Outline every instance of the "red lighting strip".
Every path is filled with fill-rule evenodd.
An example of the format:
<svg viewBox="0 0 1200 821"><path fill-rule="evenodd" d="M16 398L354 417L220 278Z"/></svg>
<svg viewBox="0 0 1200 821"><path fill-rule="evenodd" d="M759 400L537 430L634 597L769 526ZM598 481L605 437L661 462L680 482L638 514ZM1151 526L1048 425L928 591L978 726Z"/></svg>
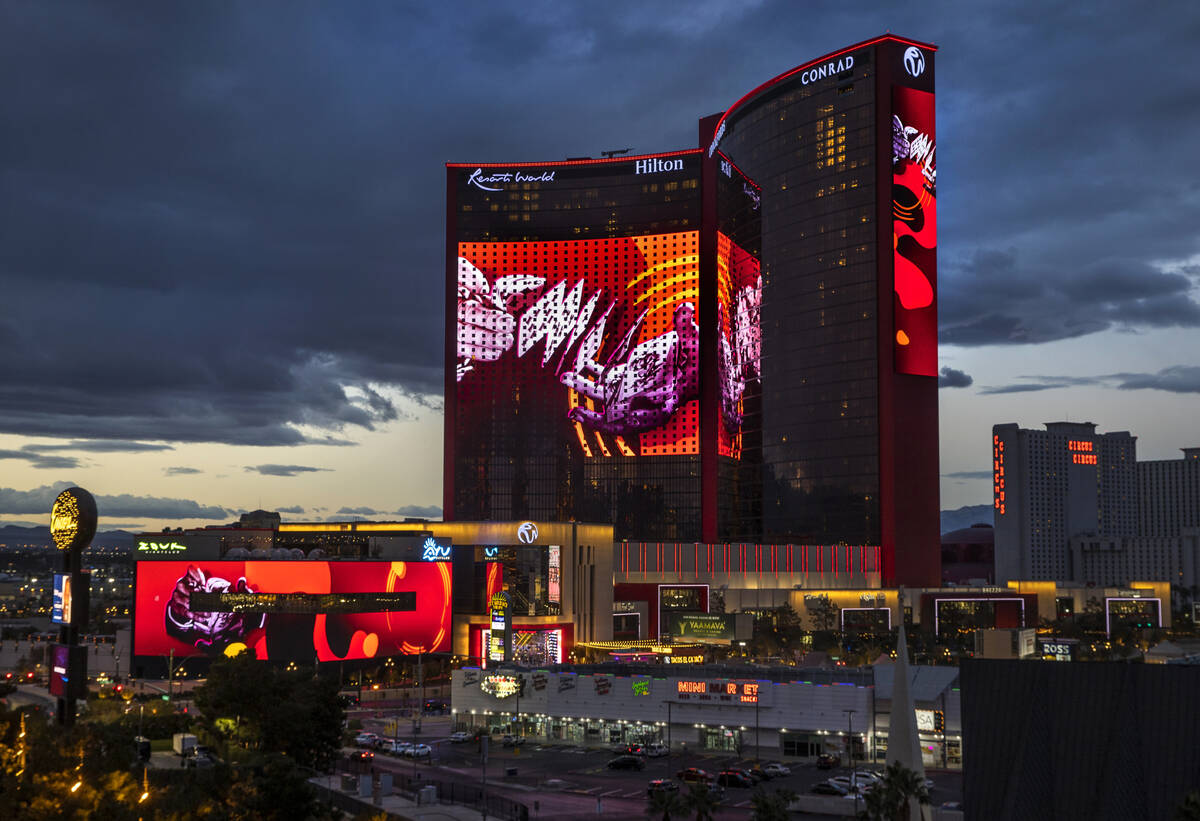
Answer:
<svg viewBox="0 0 1200 821"><path fill-rule="evenodd" d="M643 542L641 546L641 565L643 572L643 578L645 579L647 575L647 550L646 543Z"/></svg>
<svg viewBox="0 0 1200 821"><path fill-rule="evenodd" d="M694 561L695 578L698 579L699 575L699 562L698 547L698 543L694 543L695 552Z"/></svg>
<svg viewBox="0 0 1200 821"><path fill-rule="evenodd" d="M887 34L855 44L800 65L763 83L740 98L723 114L714 128L714 135L720 131L722 125L732 112L748 101L769 88L819 63L831 60L855 50L868 47L887 40L920 47L933 51L937 50L936 46Z"/></svg>
<svg viewBox="0 0 1200 821"><path fill-rule="evenodd" d="M592 158L577 160L571 160L536 162L488 163L446 163L447 168L503 168L553 167L618 163L635 161L639 159L691 155L703 153L704 149L689 149L641 155L606 158Z"/></svg>

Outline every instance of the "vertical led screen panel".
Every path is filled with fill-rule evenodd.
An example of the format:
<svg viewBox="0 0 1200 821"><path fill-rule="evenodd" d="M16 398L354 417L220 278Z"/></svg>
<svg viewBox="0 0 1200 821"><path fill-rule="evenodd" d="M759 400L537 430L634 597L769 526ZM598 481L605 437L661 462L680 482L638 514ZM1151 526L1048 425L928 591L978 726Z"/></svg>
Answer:
<svg viewBox="0 0 1200 821"><path fill-rule="evenodd" d="M894 236L894 335L895 369L901 373L936 377L938 373L937 350L936 259L937 241L934 94L896 85L892 90L893 134L892 154L893 176L892 192Z"/></svg>
<svg viewBox="0 0 1200 821"><path fill-rule="evenodd" d="M70 624L72 613L72 589L71 576L67 574L54 574L53 581L53 595L51 617L52 622L59 624Z"/></svg>
<svg viewBox="0 0 1200 821"><path fill-rule="evenodd" d="M760 378L762 280L759 260L718 231L717 279L719 347L718 375L721 393L721 422L718 444L720 455L740 458L742 453L742 426L746 413L744 402L749 388L752 393Z"/></svg>
<svg viewBox="0 0 1200 821"><path fill-rule="evenodd" d="M323 661L358 659L422 652L449 652L452 605L450 562L205 561L156 561L136 563L134 655L216 656L236 654L246 648L259 659Z"/></svg>
<svg viewBox="0 0 1200 821"><path fill-rule="evenodd" d="M457 397L460 418L470 418L473 403L492 408L503 400L516 410L525 395L534 394L570 427L569 446L584 459L698 453L699 423L699 235L696 230L622 238L523 242L462 242L458 244Z"/></svg>

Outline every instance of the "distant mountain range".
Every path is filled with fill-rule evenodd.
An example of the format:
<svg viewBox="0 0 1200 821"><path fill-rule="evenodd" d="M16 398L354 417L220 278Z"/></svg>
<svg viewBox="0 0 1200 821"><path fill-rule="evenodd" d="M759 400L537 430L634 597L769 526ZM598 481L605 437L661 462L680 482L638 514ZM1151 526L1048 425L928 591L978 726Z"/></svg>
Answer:
<svg viewBox="0 0 1200 821"><path fill-rule="evenodd" d="M23 544L28 545L43 545L49 548L52 544L48 526L24 526L7 524L0 527L0 543L6 544L10 547ZM109 548L116 547L127 547L131 548L135 539L135 534L122 530L98 532L91 543L96 546Z"/></svg>
<svg viewBox="0 0 1200 821"><path fill-rule="evenodd" d="M941 521L940 529L942 534L974 525L979 523L992 525L994 520L993 507L985 503L984 505L966 506L953 510L943 510L940 515Z"/></svg>

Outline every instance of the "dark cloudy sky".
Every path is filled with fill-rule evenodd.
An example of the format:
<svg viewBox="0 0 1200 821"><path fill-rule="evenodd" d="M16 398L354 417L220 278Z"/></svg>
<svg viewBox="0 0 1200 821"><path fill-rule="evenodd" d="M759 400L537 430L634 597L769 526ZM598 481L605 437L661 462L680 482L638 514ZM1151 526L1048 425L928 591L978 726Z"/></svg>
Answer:
<svg viewBox="0 0 1200 821"><path fill-rule="evenodd" d="M1178 447L1200 444L1200 291L1200 6L1191 3L933 2L567 2L87 3L8 0L0 5L0 68L5 120L0 141L0 521L43 521L57 486L75 481L97 492L108 525L217 522L254 507L281 508L295 519L427 513L440 504L441 366L445 161L548 160L628 147L645 152L694 146L697 117L723 110L747 90L794 65L888 30L938 45L943 508L987 502L990 424L1085 419L1138 435L1141 458L1175 458Z"/></svg>

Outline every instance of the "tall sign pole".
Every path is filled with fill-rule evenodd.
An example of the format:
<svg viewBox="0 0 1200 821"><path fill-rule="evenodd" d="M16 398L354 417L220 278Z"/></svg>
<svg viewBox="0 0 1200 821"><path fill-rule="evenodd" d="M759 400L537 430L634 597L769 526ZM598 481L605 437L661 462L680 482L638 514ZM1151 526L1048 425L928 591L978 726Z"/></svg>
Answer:
<svg viewBox="0 0 1200 821"><path fill-rule="evenodd" d="M63 555L62 573L55 576L55 620L61 624L59 643L53 646L49 683L50 693L56 697L56 715L59 725L70 726L74 724L77 700L86 696L87 665L86 651L78 645L79 631L87 629L90 575L81 572L81 553L89 545L96 532L98 515L94 496L82 488L72 487L59 494L52 506L50 529L53 541Z"/></svg>

